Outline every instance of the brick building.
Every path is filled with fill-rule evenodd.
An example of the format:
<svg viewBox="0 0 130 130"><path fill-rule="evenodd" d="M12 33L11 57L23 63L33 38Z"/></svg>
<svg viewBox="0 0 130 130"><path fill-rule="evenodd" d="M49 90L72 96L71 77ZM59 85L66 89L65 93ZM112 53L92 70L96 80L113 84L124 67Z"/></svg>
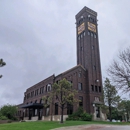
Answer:
<svg viewBox="0 0 130 130"><path fill-rule="evenodd" d="M77 98L78 98L82 101L77 105L73 106L68 106L68 108L64 110L64 117L67 117L67 115L72 113L76 111L78 107L78 106L82 106L84 110L85 111L89 113L93 114L93 119L96 120L104 120L105 118L100 106L100 104L103 104L102 97L102 77L101 73L100 56L98 34L97 13L94 11L86 7L85 7L75 16L76 20L76 31L77 37L76 35L77 41L77 66L74 67L56 76L52 75L44 80L29 88L28 88L24 94L24 99L22 104L18 105L19 110L18 111L18 117L19 115L22 119L29 120L49 120L50 118L50 114L52 111L53 119L55 120L59 120L60 118L60 108L58 108L58 104L59 103L55 102L55 105L50 105L50 107L46 108L44 108L44 104L42 98L44 95L48 95L48 92L51 91L51 87L54 82L57 82L62 79L65 78L73 84L72 87L78 91Z"/></svg>

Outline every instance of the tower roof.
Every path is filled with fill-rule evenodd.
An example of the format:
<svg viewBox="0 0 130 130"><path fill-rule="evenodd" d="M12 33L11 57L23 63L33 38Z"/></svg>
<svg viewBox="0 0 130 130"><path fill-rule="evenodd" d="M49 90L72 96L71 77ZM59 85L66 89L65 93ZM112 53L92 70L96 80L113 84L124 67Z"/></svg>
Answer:
<svg viewBox="0 0 130 130"><path fill-rule="evenodd" d="M80 10L78 14L77 12L77 15L75 17L76 19L80 17L85 11L95 16L97 16L97 12L96 12L85 6L81 11Z"/></svg>

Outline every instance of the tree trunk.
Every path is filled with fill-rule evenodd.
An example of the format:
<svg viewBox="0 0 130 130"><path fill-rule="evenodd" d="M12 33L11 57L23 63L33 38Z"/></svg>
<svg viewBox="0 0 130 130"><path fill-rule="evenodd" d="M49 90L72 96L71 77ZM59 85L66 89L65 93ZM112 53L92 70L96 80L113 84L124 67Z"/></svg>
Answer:
<svg viewBox="0 0 130 130"><path fill-rule="evenodd" d="M61 111L61 119L60 123L63 123L63 112L64 106L62 104Z"/></svg>
<svg viewBox="0 0 130 130"><path fill-rule="evenodd" d="M111 106L109 104L109 112L110 122L112 122L112 121L111 112L112 114L111 110Z"/></svg>

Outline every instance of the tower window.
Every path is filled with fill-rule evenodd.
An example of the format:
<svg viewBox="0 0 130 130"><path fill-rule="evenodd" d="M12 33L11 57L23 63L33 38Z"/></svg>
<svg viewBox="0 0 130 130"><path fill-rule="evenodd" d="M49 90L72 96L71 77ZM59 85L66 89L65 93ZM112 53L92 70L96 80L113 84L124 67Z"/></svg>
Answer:
<svg viewBox="0 0 130 130"><path fill-rule="evenodd" d="M96 34L94 34L94 38L96 38Z"/></svg>
<svg viewBox="0 0 130 130"><path fill-rule="evenodd" d="M95 86L91 85L91 90L94 91L94 87Z"/></svg>
<svg viewBox="0 0 130 130"><path fill-rule="evenodd" d="M99 92L101 92L101 86L99 86Z"/></svg>
<svg viewBox="0 0 130 130"><path fill-rule="evenodd" d="M82 39L82 35L81 33L81 37Z"/></svg>
<svg viewBox="0 0 130 130"><path fill-rule="evenodd" d="M81 47L81 52L83 49L83 47Z"/></svg>
<svg viewBox="0 0 130 130"><path fill-rule="evenodd" d="M90 31L88 31L88 35L90 35Z"/></svg>
<svg viewBox="0 0 130 130"><path fill-rule="evenodd" d="M78 36L78 40L80 40L80 36Z"/></svg>
<svg viewBox="0 0 130 130"><path fill-rule="evenodd" d="M78 90L82 90L82 83L78 83Z"/></svg>
<svg viewBox="0 0 130 130"><path fill-rule="evenodd" d="M91 33L92 38L93 37L93 33Z"/></svg>
<svg viewBox="0 0 130 130"><path fill-rule="evenodd" d="M83 33L84 35L85 37L85 32Z"/></svg>
<svg viewBox="0 0 130 130"><path fill-rule="evenodd" d="M93 69L96 70L96 66L94 64Z"/></svg>
<svg viewBox="0 0 130 130"><path fill-rule="evenodd" d="M92 49L94 49L94 46L92 46Z"/></svg>
<svg viewBox="0 0 130 130"><path fill-rule="evenodd" d="M98 92L98 89L96 85L95 87L95 91Z"/></svg>

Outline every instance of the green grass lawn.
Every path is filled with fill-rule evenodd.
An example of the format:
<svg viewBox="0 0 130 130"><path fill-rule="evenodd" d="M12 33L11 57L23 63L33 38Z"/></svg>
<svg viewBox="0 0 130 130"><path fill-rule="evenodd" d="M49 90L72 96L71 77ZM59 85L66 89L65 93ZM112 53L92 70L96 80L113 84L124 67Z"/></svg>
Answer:
<svg viewBox="0 0 130 130"><path fill-rule="evenodd" d="M59 122L53 121L55 122L43 121L36 121L32 122L20 122L14 123L0 124L0 130L48 130L60 127L71 126L80 125L95 124L109 124L124 125L130 125L130 123L112 123L108 122L94 121L90 122L82 121L65 121L64 124L60 124Z"/></svg>

